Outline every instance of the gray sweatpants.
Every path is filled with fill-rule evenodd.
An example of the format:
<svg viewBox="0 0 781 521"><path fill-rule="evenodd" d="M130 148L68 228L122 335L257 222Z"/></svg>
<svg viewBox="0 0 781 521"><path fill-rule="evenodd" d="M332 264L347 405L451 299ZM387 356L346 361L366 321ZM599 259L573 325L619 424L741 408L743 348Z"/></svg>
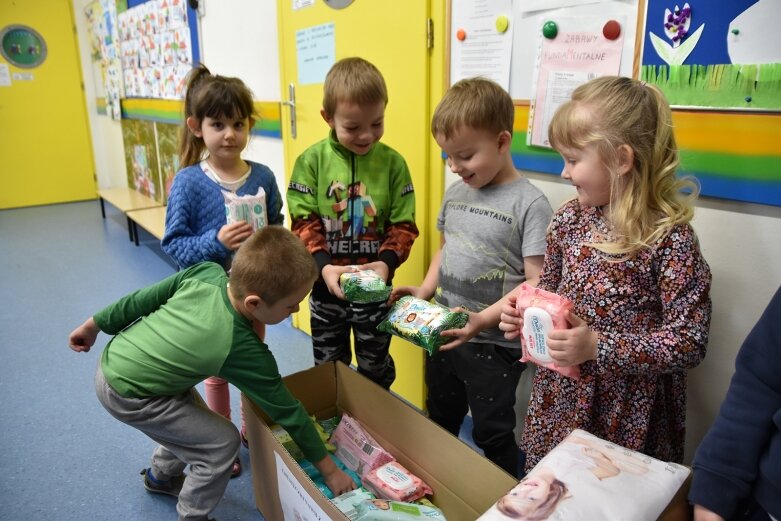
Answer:
<svg viewBox="0 0 781 521"><path fill-rule="evenodd" d="M156 478L163 480L182 474L186 466L191 465L178 498L177 508L179 521L206 520L221 499L229 481L232 464L239 451L240 439L238 431L232 423L222 416L211 411L194 388L177 396L163 396L147 398L126 398L117 393L106 381L99 362L95 380L97 397L106 410L117 419L139 430L160 444L153 452L151 463L152 472Z"/></svg>

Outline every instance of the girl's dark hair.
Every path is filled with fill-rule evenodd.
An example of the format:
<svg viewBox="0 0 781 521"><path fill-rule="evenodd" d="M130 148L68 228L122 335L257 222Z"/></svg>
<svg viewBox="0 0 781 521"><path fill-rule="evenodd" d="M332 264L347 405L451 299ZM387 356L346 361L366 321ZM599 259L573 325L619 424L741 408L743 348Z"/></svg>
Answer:
<svg viewBox="0 0 781 521"><path fill-rule="evenodd" d="M181 131L181 136L179 149L180 165L184 167L193 165L201 161L205 148L205 144L202 138L195 136L188 128L186 120L191 117L198 121L199 126L205 117L218 118L222 117L233 118L250 118L250 125L258 119L254 109L253 94L243 81L238 78L212 75L206 66L200 64L189 73L184 103L184 112L185 124Z"/></svg>

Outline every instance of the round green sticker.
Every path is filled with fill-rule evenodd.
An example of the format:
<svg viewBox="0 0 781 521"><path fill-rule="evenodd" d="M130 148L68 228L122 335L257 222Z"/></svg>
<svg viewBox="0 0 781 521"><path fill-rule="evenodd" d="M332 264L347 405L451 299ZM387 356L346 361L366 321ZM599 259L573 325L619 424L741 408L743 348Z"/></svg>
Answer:
<svg viewBox="0 0 781 521"><path fill-rule="evenodd" d="M46 58L47 50L45 42L42 36L36 31L28 26L18 25L9 25L0 32L0 40L1 44L0 49L4 58L13 65L22 68L33 68L39 66Z"/></svg>

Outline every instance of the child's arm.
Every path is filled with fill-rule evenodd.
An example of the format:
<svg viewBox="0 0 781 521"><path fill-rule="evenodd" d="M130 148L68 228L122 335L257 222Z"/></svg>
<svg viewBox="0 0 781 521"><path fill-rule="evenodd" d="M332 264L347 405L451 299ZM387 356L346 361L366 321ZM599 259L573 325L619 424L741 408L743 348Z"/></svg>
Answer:
<svg viewBox="0 0 781 521"><path fill-rule="evenodd" d="M314 465L322 475L328 488L337 496L355 489L356 485L350 476L336 466L333 460L328 455L322 459L313 463Z"/></svg>
<svg viewBox="0 0 781 521"><path fill-rule="evenodd" d="M502 320L502 315L512 301L513 311L517 317L514 307L518 292L518 288L516 287L492 305L477 313L467 311L469 315L468 322L463 328L443 331L440 336L454 337L452 341L441 346L439 350L449 350L469 341L483 330L499 326ZM526 278L525 282L536 287L540 274L544 256L532 256L524 258L524 271ZM519 327L523 324L519 323Z"/></svg>
<svg viewBox="0 0 781 521"><path fill-rule="evenodd" d="M445 242L443 234L441 241L441 247L433 256L426 275L420 287L412 286L402 286L394 287L389 298L389 303L393 303L403 296L410 295L425 300L429 300L434 296L438 283L438 278L441 260L441 252Z"/></svg>
<svg viewBox="0 0 781 521"><path fill-rule="evenodd" d="M223 270L220 266L213 263L203 263L177 272L157 283L129 294L93 315L94 321L101 331L111 335L116 334L140 318L147 316L161 307L176 291L184 279L197 277L201 273L208 273L212 270Z"/></svg>
<svg viewBox="0 0 781 521"><path fill-rule="evenodd" d="M331 264L331 257L326 240L325 230L320 213L317 197L318 178L316 168L312 163L316 163L316 158L310 160L306 150L295 162L287 192L287 202L291 220L291 229L302 241L317 263L319 272L323 275L323 268Z"/></svg>
<svg viewBox="0 0 781 521"><path fill-rule="evenodd" d="M655 275L654 300L660 308L652 321L654 326L628 331L619 321L599 331L599 363L602 369L618 374L628 374L671 373L685 371L698 365L705 356L711 317L711 300L709 294L711 283L711 272L700 251L698 241L693 229L688 224L675 227L654 247L653 258L648 266Z"/></svg>
<svg viewBox="0 0 781 521"><path fill-rule="evenodd" d="M408 258L414 241L420 234L415 222L415 214L416 206L414 189L410 172L406 163L400 155L396 154L389 166L391 206L390 211L385 227L385 237L379 249L378 259L388 265L389 279L392 279L396 268Z"/></svg>
<svg viewBox="0 0 781 521"><path fill-rule="evenodd" d="M561 278L561 274L563 263L563 254L557 240L559 223L562 218L558 212L554 216L546 236L546 249L540 269L536 286L551 292L557 292ZM501 309L499 329L503 331L505 338L509 340L517 338L520 334L522 323L522 319L516 308L516 296L512 296L504 302ZM527 257L523 260L525 267Z"/></svg>
<svg viewBox="0 0 781 521"><path fill-rule="evenodd" d="M778 467L779 459L773 460L779 436L777 420L781 409L781 289L780 287L746 338L735 359L735 370L719 413L697 450L692 463L693 477L688 497L690 502L699 506L699 516L695 506L695 520L718 519L713 512L728 519L741 517L739 508L760 486L767 490L772 476L768 469Z"/></svg>
<svg viewBox="0 0 781 521"><path fill-rule="evenodd" d="M263 187L266 195L267 215L268 223L274 225L280 225L284 224L284 215L282 211L283 201L274 175L270 168L265 165L254 163L253 168L260 167L262 178L261 186Z"/></svg>
<svg viewBox="0 0 781 521"><path fill-rule="evenodd" d="M100 329L96 324L92 316L81 325L74 330L69 336L69 345L71 349L77 352L89 352L95 342Z"/></svg>
<svg viewBox="0 0 781 521"><path fill-rule="evenodd" d="M188 267L200 262L209 260L222 263L232 251L220 240L219 235L225 225L225 218L220 219L222 224L197 235L192 227L195 200L202 200L194 194L199 191L198 182L186 170L176 175L169 197L166 212L165 232L160 247L176 262L179 267Z"/></svg>

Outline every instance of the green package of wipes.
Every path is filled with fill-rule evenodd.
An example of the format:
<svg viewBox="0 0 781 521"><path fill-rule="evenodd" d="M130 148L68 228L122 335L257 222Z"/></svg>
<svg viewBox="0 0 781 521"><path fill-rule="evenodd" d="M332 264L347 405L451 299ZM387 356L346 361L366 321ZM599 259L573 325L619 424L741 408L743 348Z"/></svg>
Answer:
<svg viewBox="0 0 781 521"><path fill-rule="evenodd" d="M347 272L340 275L340 285L347 301L357 303L366 303L383 302L387 300L390 295L392 287L386 284L384 280L373 270L355 270L357 271Z"/></svg>
<svg viewBox="0 0 781 521"><path fill-rule="evenodd" d="M451 339L440 335L443 331L462 328L467 323L468 314L464 312L455 312L443 306L410 296L406 296L399 299L393 306L387 317L378 326L378 330L396 335L424 349L432 356L440 347Z"/></svg>

